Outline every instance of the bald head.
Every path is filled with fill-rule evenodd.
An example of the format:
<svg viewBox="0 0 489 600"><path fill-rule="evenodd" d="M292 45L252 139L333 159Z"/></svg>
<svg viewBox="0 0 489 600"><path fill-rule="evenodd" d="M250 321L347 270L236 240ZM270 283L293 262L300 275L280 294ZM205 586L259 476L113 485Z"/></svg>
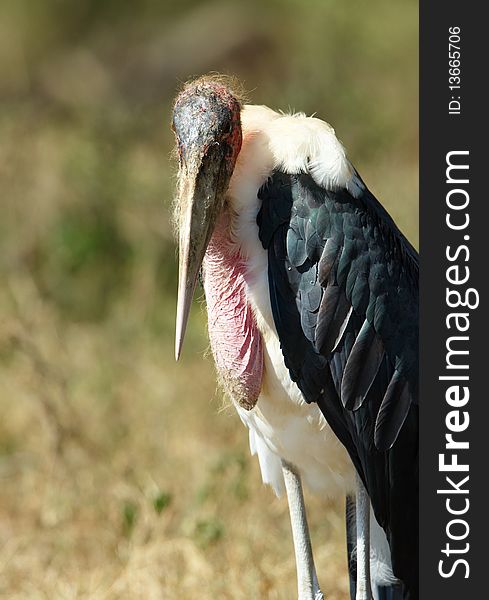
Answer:
<svg viewBox="0 0 489 600"><path fill-rule="evenodd" d="M241 129L240 118L241 104L230 88L220 81L204 77L188 83L176 98L173 113L173 127L176 137L180 159L185 163L190 159L197 156L201 157L205 156L211 147L219 145L228 168L232 171L241 146Z"/></svg>

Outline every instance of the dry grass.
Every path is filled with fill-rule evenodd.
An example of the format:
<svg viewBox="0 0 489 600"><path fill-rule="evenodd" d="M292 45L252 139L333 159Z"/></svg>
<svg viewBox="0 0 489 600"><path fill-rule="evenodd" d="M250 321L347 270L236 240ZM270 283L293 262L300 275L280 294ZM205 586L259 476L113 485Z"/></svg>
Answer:
<svg viewBox="0 0 489 600"><path fill-rule="evenodd" d="M140 322L124 323L124 334L114 334L115 322L103 329L61 325L27 282L12 282L10 290L19 306L36 303L36 314L29 322L13 321L2 330L2 352L12 353L2 371L0 394L2 398L2 437L0 526L3 543L0 552L0 596L11 598L193 598L198 590L200 598L290 598L296 582L286 503L261 486L256 462L249 459L245 432L230 410L220 411L210 364L197 356L176 367L170 357L170 346L138 333ZM310 503L319 570L330 598L344 598L346 590L344 552L338 552L344 537L341 507L315 500ZM199 337L192 341L202 349L205 342Z"/></svg>
<svg viewBox="0 0 489 600"><path fill-rule="evenodd" d="M257 462L249 456L246 432L232 410L223 408L206 348L204 312L194 309L181 363L174 364L172 343L176 281L175 252L169 219L174 173L168 159L172 144L168 125L172 94L188 76L219 69L242 77L255 102L319 112L334 124L360 172L412 240L417 242L417 3L356 3L354 20L344 3L314 3L314 10L305 12L300 0L254 4L261 18L231 2L137 3L126 0L89 0L71 5L48 0L42 3L4 3L0 4L0 555L0 598L17 599L284 599L295 598L295 569L286 503L261 485ZM347 582L342 503L307 497L319 576L329 600L347 600Z"/></svg>

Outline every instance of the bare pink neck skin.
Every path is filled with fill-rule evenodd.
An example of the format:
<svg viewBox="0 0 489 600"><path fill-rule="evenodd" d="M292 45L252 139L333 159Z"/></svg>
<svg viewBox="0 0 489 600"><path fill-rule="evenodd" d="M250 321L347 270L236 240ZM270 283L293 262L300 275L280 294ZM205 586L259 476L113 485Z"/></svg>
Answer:
<svg viewBox="0 0 489 600"><path fill-rule="evenodd" d="M263 372L263 342L250 304L247 298L246 271L246 264L230 238L230 216L225 212L219 219L207 250L203 263L204 285L208 315L208 327L212 351L221 380L233 399L246 409L251 409L256 403L261 387Z"/></svg>

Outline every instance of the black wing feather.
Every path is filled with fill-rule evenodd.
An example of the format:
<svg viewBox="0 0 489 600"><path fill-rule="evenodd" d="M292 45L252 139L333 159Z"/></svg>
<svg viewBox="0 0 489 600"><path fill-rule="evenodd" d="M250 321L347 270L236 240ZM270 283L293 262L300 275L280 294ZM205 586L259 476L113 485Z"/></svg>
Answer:
<svg viewBox="0 0 489 600"><path fill-rule="evenodd" d="M395 371L392 377L385 394L376 419L374 435L375 443L376 447L380 450L389 450L393 445L408 414L411 402L408 386L408 382L402 377L399 371Z"/></svg>
<svg viewBox="0 0 489 600"><path fill-rule="evenodd" d="M328 356L332 352L337 343L339 337L345 326L345 322L349 316L351 307L343 289L336 285L331 285L325 288L322 298L317 319L316 342L316 348L321 355Z"/></svg>
<svg viewBox="0 0 489 600"><path fill-rule="evenodd" d="M379 336L377 336L373 327L365 320L356 340L347 359L341 382L341 390L340 397L343 404L348 410L357 410L363 403L369 390L375 379L385 354L382 342Z"/></svg>
<svg viewBox="0 0 489 600"><path fill-rule="evenodd" d="M333 191L321 188L308 173L289 175L277 170L259 193L262 205L257 221L262 244L268 251L268 271L271 306L286 366L308 402L317 402L331 427L348 451L369 492L377 520L385 530L391 549L394 574L405 583L406 597L417 598L417 513L418 491L417 471L418 449L418 261L416 252L397 228L391 218L355 174L360 192L355 198L345 189Z"/></svg>

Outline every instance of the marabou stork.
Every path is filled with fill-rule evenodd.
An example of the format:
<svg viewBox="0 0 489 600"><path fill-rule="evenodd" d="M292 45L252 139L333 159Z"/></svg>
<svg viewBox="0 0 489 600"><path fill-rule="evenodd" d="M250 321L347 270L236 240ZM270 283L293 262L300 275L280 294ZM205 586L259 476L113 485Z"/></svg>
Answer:
<svg viewBox="0 0 489 600"><path fill-rule="evenodd" d="M285 488L288 498L297 567L299 600L323 599L315 571L300 480L319 495L347 494L347 541L352 600L416 600L418 593L418 255L351 165L331 126L316 118L278 113L264 106L243 105L229 81L214 77L203 77L186 84L174 103L173 122L179 158L179 176L175 214L179 235L179 278L176 333L176 358L180 353L191 304L200 271L206 298L209 335L219 377L249 431L251 451L258 456L263 480L279 494Z"/></svg>

